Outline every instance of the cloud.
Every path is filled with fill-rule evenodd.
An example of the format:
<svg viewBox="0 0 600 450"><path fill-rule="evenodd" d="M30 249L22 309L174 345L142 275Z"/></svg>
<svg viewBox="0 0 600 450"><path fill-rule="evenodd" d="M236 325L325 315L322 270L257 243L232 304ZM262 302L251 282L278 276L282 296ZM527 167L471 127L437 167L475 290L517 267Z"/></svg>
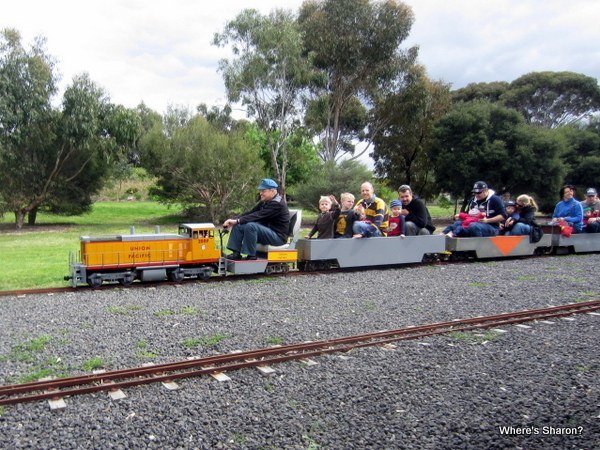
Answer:
<svg viewBox="0 0 600 450"><path fill-rule="evenodd" d="M15 28L22 33L25 45L29 45L35 35L46 36L48 53L57 57L59 70L63 76L61 84L62 90L70 83L75 75L87 72L93 80L105 89L114 102L133 108L143 100L150 107L163 113L169 104L194 107L200 103L224 105L226 98L222 79L217 69L219 59L228 54L226 50L211 45L214 33L222 30L226 23L250 5L247 2L236 0L222 0L217 3L198 2L193 0L149 1L88 0L84 2L65 0L50 2L39 0L23 0L4 10L0 20L0 28ZM259 4L251 6L267 14L273 7L281 7L280 1L262 0ZM301 1L286 2L291 7L299 7Z"/></svg>
<svg viewBox="0 0 600 450"><path fill-rule="evenodd" d="M453 1L431 0L426 1L408 0L408 4L413 8L416 18L408 44L420 46L420 59L426 66L431 77L451 82L456 89L472 82L511 81L531 71L573 71L600 78L600 61L596 44L600 39L600 33L596 23L600 13L600 4L592 0L572 0L567 2L554 0L545 1L535 0L526 2L509 0L480 1L470 0Z"/></svg>
<svg viewBox="0 0 600 450"><path fill-rule="evenodd" d="M4 9L0 18L0 28L11 27L20 31L27 46L37 34L46 36L48 52L58 58L58 68L63 75L62 88L70 83L74 75L84 72L107 91L113 102L133 108L142 101L162 114L170 103L194 108L200 103L224 105L226 96L221 75L217 70L219 59L228 55L227 50L211 45L214 33L222 31L227 21L232 20L245 8L253 7L266 14L276 7L297 10L303 0L245 2L241 0L221 0L217 2L201 2L190 0L82 0L21 0ZM545 70L569 70L600 78L600 33L596 22L600 14L600 3L595 0L486 0L406 0L415 13L415 23L405 46L419 45L419 61L426 66L431 77L449 82L456 88L475 82L503 80L508 82L526 73Z"/></svg>

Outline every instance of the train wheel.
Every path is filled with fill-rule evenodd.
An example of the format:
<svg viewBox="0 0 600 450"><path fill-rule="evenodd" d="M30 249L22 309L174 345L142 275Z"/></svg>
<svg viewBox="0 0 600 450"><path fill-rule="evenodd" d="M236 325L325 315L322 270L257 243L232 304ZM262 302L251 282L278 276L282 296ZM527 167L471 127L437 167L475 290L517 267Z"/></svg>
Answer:
<svg viewBox="0 0 600 450"><path fill-rule="evenodd" d="M265 273L268 275L270 275L276 272L276 267L272 265L268 265L266 268Z"/></svg>
<svg viewBox="0 0 600 450"><path fill-rule="evenodd" d="M211 273L207 272L208 271L204 271L198 274L198 279L204 281L208 280L211 276Z"/></svg>
<svg viewBox="0 0 600 450"><path fill-rule="evenodd" d="M449 252L445 251L447 252L442 252L442 253L438 255L440 260L446 262L451 260L452 254L453 253Z"/></svg>
<svg viewBox="0 0 600 450"><path fill-rule="evenodd" d="M318 264L315 262L312 261L308 262L306 266L306 270L311 272L319 270Z"/></svg>
<svg viewBox="0 0 600 450"><path fill-rule="evenodd" d="M87 284L92 288L99 288L102 284L102 280L103 282L101 275L97 274L93 274L87 277Z"/></svg>
<svg viewBox="0 0 600 450"><path fill-rule="evenodd" d="M133 273L126 273L123 278L119 280L119 283L123 286L129 286L133 283L134 279L135 278Z"/></svg>
<svg viewBox="0 0 600 450"><path fill-rule="evenodd" d="M168 272L168 277L170 281L175 282L179 282L183 281L184 277L184 272L180 269L173 269Z"/></svg>
<svg viewBox="0 0 600 450"><path fill-rule="evenodd" d="M440 260L440 258L438 254L429 253L425 253L423 256L422 261L424 263L430 263L439 262Z"/></svg>

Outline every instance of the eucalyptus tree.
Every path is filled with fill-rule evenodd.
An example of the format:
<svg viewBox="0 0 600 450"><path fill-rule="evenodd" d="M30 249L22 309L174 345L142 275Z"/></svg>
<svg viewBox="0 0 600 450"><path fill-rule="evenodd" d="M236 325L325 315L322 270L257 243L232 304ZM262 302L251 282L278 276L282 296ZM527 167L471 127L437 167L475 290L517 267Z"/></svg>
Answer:
<svg viewBox="0 0 600 450"><path fill-rule="evenodd" d="M157 112L148 107L143 101L134 109L141 122L142 132L143 133L147 132L157 125L161 124L163 119L161 115Z"/></svg>
<svg viewBox="0 0 600 450"><path fill-rule="evenodd" d="M265 144L270 155L270 163L273 174L285 195L287 173L289 164L288 151L289 138L300 124L301 102L301 95L311 75L310 59L304 55L302 36L294 16L290 11L276 10L265 16L253 9L245 9L233 20L227 23L222 33L215 34L213 44L222 47L230 46L234 57L221 60L219 70L222 72L229 101L234 103L239 102L245 107L247 116L254 119L259 128L265 133Z"/></svg>
<svg viewBox="0 0 600 450"><path fill-rule="evenodd" d="M557 130L562 137L566 140L567 146L567 151L563 154L562 159L567 169L565 177L565 181L580 187L584 189L590 186L600 188L600 132L593 123L585 126L577 126L573 125L561 127Z"/></svg>
<svg viewBox="0 0 600 450"><path fill-rule="evenodd" d="M449 85L440 81L431 81L422 66L416 65L410 70L403 88L397 92L383 98L375 104L373 115L374 122L379 123L379 127L375 126L373 138L374 148L372 155L375 162L375 171L378 176L387 180L394 186L408 184L423 197L429 197L437 194L434 175L428 154L434 139L434 127L436 120L440 118L451 108L451 98Z"/></svg>
<svg viewBox="0 0 600 450"><path fill-rule="evenodd" d="M44 38L38 37L29 49L24 48L18 31L6 29L0 35L0 186L1 208L14 213L16 226L21 228L27 215L31 224L35 223L37 209L44 207L56 212L82 212L91 206L91 196L99 190L111 159L110 154L114 150L115 138L120 132L114 120L110 126L111 109L106 94L85 75L75 77L72 83L65 91L60 108L53 108L51 102L57 90L56 85L58 78L53 58L46 53Z"/></svg>
<svg viewBox="0 0 600 450"><path fill-rule="evenodd" d="M185 106L181 105L168 104L166 112L162 118L165 133L169 136L173 136L176 131L187 124L194 116L193 110Z"/></svg>
<svg viewBox="0 0 600 450"><path fill-rule="evenodd" d="M48 139L44 151L43 163L39 167L36 174L36 182L29 184L35 194L35 201L21 209L34 211L38 207L48 207L52 212L66 214L80 214L89 210L93 201L91 197L101 189L106 177L114 163L119 160L120 149L126 153L137 133L134 125L133 130L118 114L123 111L122 107L115 107L110 103L108 94L85 74L74 76L73 81L65 90L60 108L53 112L52 128L52 139ZM126 112L124 117L130 117Z"/></svg>
<svg viewBox="0 0 600 450"><path fill-rule="evenodd" d="M40 179L40 172L45 165L46 153L53 137L51 98L56 92L57 75L53 58L46 53L45 40L38 36L28 50L23 46L19 32L12 29L4 29L0 34L0 194L3 200L0 204L4 211L14 211L17 227L22 227L25 214L38 206L44 198L51 180Z"/></svg>
<svg viewBox="0 0 600 450"><path fill-rule="evenodd" d="M106 119L106 132L113 142L113 149L105 154L105 156L109 169L107 176L109 182L117 182L120 194L123 181L132 176L133 172L133 168L141 165L141 153L139 147L139 141L144 132L144 121L138 109L133 109L127 108L121 105L110 105L108 107Z"/></svg>
<svg viewBox="0 0 600 450"><path fill-rule="evenodd" d="M299 16L299 22L304 35L306 53L314 56L314 63L320 74L312 85L312 103L309 108L313 116L312 124L321 125L313 128L321 140L321 157L327 161L336 161L343 153L354 153L354 146L348 142L369 140L365 132L366 124L361 118L362 112L355 106L359 103L369 110L374 98L378 96L414 62L417 52L416 48L401 50L400 45L408 37L413 21L413 13L407 5L394 1L377 2L369 0L328 0L318 1L308 0L303 3ZM315 112L322 114L320 120L314 120Z"/></svg>
<svg viewBox="0 0 600 450"><path fill-rule="evenodd" d="M528 123L549 128L553 128L582 121L588 121L600 111L600 87L597 79L582 74L571 72L533 72L522 76L510 83L507 90L500 98L505 106L518 110L525 118Z"/></svg>
<svg viewBox="0 0 600 450"><path fill-rule="evenodd" d="M533 194L540 205L546 208L555 203L559 186L563 182L564 168L560 158L566 149L565 140L560 138L556 130L550 130L526 124L522 116L515 110L485 101L475 101L456 105L443 117L437 121L435 128L435 140L430 152L430 157L434 167L437 182L440 190L447 192L458 198L468 199L474 180L484 180L498 193L509 192L514 195L525 193Z"/></svg>
<svg viewBox="0 0 600 450"><path fill-rule="evenodd" d="M196 112L205 118L211 124L225 131L234 129L238 122L232 117L232 110L231 105L227 104L222 108L214 105L209 109L208 105L201 103L196 108Z"/></svg>
<svg viewBox="0 0 600 450"><path fill-rule="evenodd" d="M465 87L452 91L452 100L454 103L478 100L486 100L492 103L500 102L500 98L509 89L509 83L502 81L495 81L493 82L488 82L470 83Z"/></svg>

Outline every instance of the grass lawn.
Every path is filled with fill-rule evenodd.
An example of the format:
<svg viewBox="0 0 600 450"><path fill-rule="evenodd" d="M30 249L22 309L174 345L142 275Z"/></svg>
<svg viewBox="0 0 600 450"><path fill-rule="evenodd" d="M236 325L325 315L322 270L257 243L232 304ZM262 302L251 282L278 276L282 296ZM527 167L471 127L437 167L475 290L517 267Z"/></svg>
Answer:
<svg viewBox="0 0 600 450"><path fill-rule="evenodd" d="M6 214L0 224L0 265L3 269L0 273L0 290L11 290L29 288L66 286L63 276L69 274L69 252L77 252L79 248L79 237L83 235L94 235L128 234L131 226L135 226L135 231L139 233L153 232L155 225L161 225L161 232L176 233L178 224L186 220L180 216L180 210L152 202L101 202L94 204L91 213L81 216L59 216L40 213L37 218L36 225L32 227L25 225L21 231L14 228L14 215Z"/></svg>

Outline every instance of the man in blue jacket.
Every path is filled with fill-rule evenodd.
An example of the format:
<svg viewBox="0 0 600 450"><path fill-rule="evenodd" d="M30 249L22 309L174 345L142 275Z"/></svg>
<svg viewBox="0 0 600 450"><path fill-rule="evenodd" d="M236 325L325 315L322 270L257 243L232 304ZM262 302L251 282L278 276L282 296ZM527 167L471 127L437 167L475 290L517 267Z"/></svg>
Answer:
<svg viewBox="0 0 600 450"><path fill-rule="evenodd" d="M288 208L283 198L277 191L278 185L274 180L266 178L262 180L258 187L260 194L260 201L254 208L233 219L228 219L223 223L223 227L232 231L226 248L233 252L227 258L235 260L257 260L256 251L257 244L280 246L286 242L289 224L289 213ZM246 253L246 257L242 258L241 253Z"/></svg>

